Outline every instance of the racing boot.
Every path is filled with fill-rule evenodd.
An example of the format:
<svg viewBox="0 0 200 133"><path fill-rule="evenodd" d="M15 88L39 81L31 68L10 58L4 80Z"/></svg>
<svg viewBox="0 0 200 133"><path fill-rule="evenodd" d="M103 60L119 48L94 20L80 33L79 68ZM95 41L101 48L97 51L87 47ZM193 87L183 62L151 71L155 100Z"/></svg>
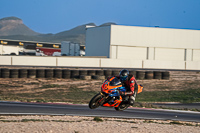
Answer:
<svg viewBox="0 0 200 133"><path fill-rule="evenodd" d="M132 96L130 96L128 102L129 100L129 103L132 107L134 105L135 101L135 97L136 95Z"/></svg>
<svg viewBox="0 0 200 133"><path fill-rule="evenodd" d="M129 96L125 95L127 96L123 96L123 103L125 104L129 104Z"/></svg>

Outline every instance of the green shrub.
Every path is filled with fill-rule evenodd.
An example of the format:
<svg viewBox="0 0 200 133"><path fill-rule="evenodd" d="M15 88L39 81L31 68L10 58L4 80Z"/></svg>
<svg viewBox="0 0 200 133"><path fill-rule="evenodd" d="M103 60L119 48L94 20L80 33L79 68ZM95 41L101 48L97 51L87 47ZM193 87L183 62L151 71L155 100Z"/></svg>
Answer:
<svg viewBox="0 0 200 133"><path fill-rule="evenodd" d="M94 119L93 120L97 122L103 122L103 120L99 117L94 117Z"/></svg>

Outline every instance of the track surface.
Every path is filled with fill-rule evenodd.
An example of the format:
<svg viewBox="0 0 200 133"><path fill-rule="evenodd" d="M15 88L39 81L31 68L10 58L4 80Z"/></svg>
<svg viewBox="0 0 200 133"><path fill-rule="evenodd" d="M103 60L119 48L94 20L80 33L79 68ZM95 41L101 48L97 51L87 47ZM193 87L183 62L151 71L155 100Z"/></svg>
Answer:
<svg viewBox="0 0 200 133"><path fill-rule="evenodd" d="M178 103L153 103L154 105L161 106L169 108L184 109L182 108L193 109L200 109L200 103L190 103L186 104Z"/></svg>
<svg viewBox="0 0 200 133"><path fill-rule="evenodd" d="M80 105L60 104L51 104L29 103L9 102L0 102L0 115L14 114L25 115L62 115L83 116L94 116L105 117L124 118L128 118L147 119L168 120L185 121L200 122L200 112L184 111L172 110L152 109L135 108L131 107L124 111L115 111L114 108L99 107L99 108L93 110L89 109L88 105Z"/></svg>

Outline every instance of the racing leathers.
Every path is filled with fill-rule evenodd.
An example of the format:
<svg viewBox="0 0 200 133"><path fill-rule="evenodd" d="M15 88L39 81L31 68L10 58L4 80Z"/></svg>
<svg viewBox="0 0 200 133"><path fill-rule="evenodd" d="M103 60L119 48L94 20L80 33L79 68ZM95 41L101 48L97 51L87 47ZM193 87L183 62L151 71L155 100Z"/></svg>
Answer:
<svg viewBox="0 0 200 133"><path fill-rule="evenodd" d="M138 87L135 77L133 75L129 74L127 80L122 82L122 87L123 85L126 89L126 92L121 92L122 95L129 96L126 98L129 98L128 101L130 105L133 105L135 100L138 89Z"/></svg>

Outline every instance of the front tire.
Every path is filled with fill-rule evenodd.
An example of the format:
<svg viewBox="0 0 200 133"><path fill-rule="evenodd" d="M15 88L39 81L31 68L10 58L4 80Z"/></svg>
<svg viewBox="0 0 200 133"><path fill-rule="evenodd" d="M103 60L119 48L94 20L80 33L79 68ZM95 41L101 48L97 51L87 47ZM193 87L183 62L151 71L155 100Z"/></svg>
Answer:
<svg viewBox="0 0 200 133"><path fill-rule="evenodd" d="M91 101L89 103L89 107L90 109L94 109L100 106L102 102L101 100L104 100L101 94L100 93L96 95L91 99Z"/></svg>

